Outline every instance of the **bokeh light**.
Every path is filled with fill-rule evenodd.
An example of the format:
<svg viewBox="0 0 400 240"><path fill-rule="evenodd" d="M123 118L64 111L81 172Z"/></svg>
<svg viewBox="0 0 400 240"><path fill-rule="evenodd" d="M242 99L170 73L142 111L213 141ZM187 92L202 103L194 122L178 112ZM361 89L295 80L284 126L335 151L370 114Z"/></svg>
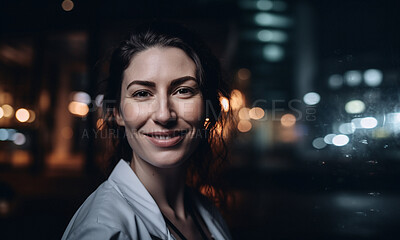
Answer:
<svg viewBox="0 0 400 240"><path fill-rule="evenodd" d="M281 61L284 57L285 53L283 48L281 46L274 44L267 44L263 49L263 55L266 60L272 62L276 62Z"/></svg>
<svg viewBox="0 0 400 240"><path fill-rule="evenodd" d="M364 112L365 108L365 103L360 100L352 100L348 102L347 102L345 106L345 111L350 114L358 114Z"/></svg>
<svg viewBox="0 0 400 240"><path fill-rule="evenodd" d="M87 115L89 111L89 108L87 104L79 102L77 102L73 101L69 104L68 109L71 113L75 115L80 116L82 117Z"/></svg>
<svg viewBox="0 0 400 240"><path fill-rule="evenodd" d="M359 85L362 81L362 75L360 71L352 70L351 71L347 71L344 75L347 85L353 87Z"/></svg>
<svg viewBox="0 0 400 240"><path fill-rule="evenodd" d="M3 141L8 140L9 136L9 134L7 130L2 128L0 130L0 141Z"/></svg>
<svg viewBox="0 0 400 240"><path fill-rule="evenodd" d="M8 118L13 116L14 112L14 111L13 107L7 104L2 105L1 107L3 110L3 117L7 117Z"/></svg>
<svg viewBox="0 0 400 240"><path fill-rule="evenodd" d="M324 138L324 142L327 144L332 144L332 139L337 135L335 134L327 134Z"/></svg>
<svg viewBox="0 0 400 240"><path fill-rule="evenodd" d="M383 77L383 75L381 71L377 69L369 69L364 72L364 80L366 85L372 87L376 87L380 85L382 81Z"/></svg>
<svg viewBox="0 0 400 240"><path fill-rule="evenodd" d="M262 42L270 42L281 43L286 42L288 37L286 33L282 31L274 30L268 30L264 29L257 32L257 39Z"/></svg>
<svg viewBox="0 0 400 240"><path fill-rule="evenodd" d="M64 0L62 3L62 7L64 11L68 11L67 12L72 10L74 7L74 3L70 0Z"/></svg>
<svg viewBox="0 0 400 240"><path fill-rule="evenodd" d="M281 27L287 27L291 25L292 21L288 17L280 15L263 12L258 12L260 13L256 13L254 17L254 20L256 24L262 26Z"/></svg>
<svg viewBox="0 0 400 240"><path fill-rule="evenodd" d="M287 127L291 127L295 125L296 121L296 117L292 114L288 113L289 114L284 114L281 118L281 122L282 126Z"/></svg>
<svg viewBox="0 0 400 240"><path fill-rule="evenodd" d="M344 80L342 75L336 74L334 74L330 76L328 80L329 87L333 89L337 89L341 87L342 87Z"/></svg>
<svg viewBox="0 0 400 240"><path fill-rule="evenodd" d="M249 112L250 109L248 108L243 108L239 110L238 115L241 120L248 120L250 119Z"/></svg>
<svg viewBox="0 0 400 240"><path fill-rule="evenodd" d="M273 3L272 1L266 0L261 0L257 1L256 5L259 10L267 11L272 9L274 4Z"/></svg>
<svg viewBox="0 0 400 240"><path fill-rule="evenodd" d="M12 140L15 133L16 133L18 132L14 129L7 129L8 135L8 140Z"/></svg>
<svg viewBox="0 0 400 240"><path fill-rule="evenodd" d="M18 121L24 123L22 122L27 122L29 120L30 116L29 112L28 110L24 108L21 108L16 111L15 116Z"/></svg>
<svg viewBox="0 0 400 240"><path fill-rule="evenodd" d="M320 101L320 95L318 93L314 92L310 92L306 94L305 94L303 98L303 101L308 105L315 105L319 103Z"/></svg>
<svg viewBox="0 0 400 240"><path fill-rule="evenodd" d="M264 42L268 42L272 40L273 39L273 35L271 31L269 30L263 29L265 30L260 30L257 34L257 36L258 40Z"/></svg>
<svg viewBox="0 0 400 240"><path fill-rule="evenodd" d="M24 134L20 133L15 133L13 137L12 138L13 141L15 145L21 145L25 144L26 140L26 138Z"/></svg>
<svg viewBox="0 0 400 240"><path fill-rule="evenodd" d="M73 101L74 101L87 104L87 105L91 103L91 98L89 94L85 92L81 91L77 92L74 92L72 97Z"/></svg>
<svg viewBox="0 0 400 240"><path fill-rule="evenodd" d="M376 118L372 117L364 117L366 118L362 118L360 124L361 122L361 127L363 128L370 129L375 128L378 124L378 122Z"/></svg>
<svg viewBox="0 0 400 240"><path fill-rule="evenodd" d="M250 109L248 113L250 118L256 120L258 120L264 117L265 113L263 109L259 107L255 107L251 109Z"/></svg>
<svg viewBox="0 0 400 240"><path fill-rule="evenodd" d="M322 149L326 147L328 145L324 142L324 138L320 137L319 138L315 138L312 143L312 146L317 149Z"/></svg>
<svg viewBox="0 0 400 240"><path fill-rule="evenodd" d="M36 115L34 111L32 110L28 110L29 112L29 119L26 121L29 123L31 123L35 121L36 117Z"/></svg>
<svg viewBox="0 0 400 240"><path fill-rule="evenodd" d="M4 116L4 112L3 108L0 107L0 119Z"/></svg>
<svg viewBox="0 0 400 240"><path fill-rule="evenodd" d="M349 143L349 137L345 135L341 134L339 134L332 138L332 144L336 146L344 146Z"/></svg>
<svg viewBox="0 0 400 240"><path fill-rule="evenodd" d="M240 120L238 123L237 128L239 131L245 133L243 132L247 132L251 130L252 126L251 122L247 120Z"/></svg>
<svg viewBox="0 0 400 240"><path fill-rule="evenodd" d="M246 81L250 79L251 75L251 73L249 69L245 68L242 68L238 70L237 75L238 79L244 81Z"/></svg>

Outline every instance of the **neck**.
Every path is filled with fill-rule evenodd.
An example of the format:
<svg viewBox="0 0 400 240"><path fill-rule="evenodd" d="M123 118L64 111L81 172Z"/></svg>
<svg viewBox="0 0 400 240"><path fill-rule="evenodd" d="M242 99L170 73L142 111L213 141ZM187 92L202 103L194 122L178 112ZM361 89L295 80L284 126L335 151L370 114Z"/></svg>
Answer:
<svg viewBox="0 0 400 240"><path fill-rule="evenodd" d="M139 160L135 154L130 165L133 170L142 183L149 192L163 213L169 215L174 215L178 218L185 219L187 215L184 203L184 193L186 177L186 166L185 164L172 168L159 168L152 165L143 160Z"/></svg>

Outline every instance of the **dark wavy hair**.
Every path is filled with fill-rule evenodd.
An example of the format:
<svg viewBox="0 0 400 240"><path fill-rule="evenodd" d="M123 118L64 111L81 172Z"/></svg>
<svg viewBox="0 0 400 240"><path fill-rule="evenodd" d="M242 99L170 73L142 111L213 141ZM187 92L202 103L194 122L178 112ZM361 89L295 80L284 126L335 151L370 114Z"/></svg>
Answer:
<svg viewBox="0 0 400 240"><path fill-rule="evenodd" d="M192 59L196 66L196 78L202 92L207 120L204 125L204 133L197 148L191 156L187 176L187 184L214 200L216 204L224 205L226 198L224 187L219 178L227 159L226 143L223 136L226 130L227 112L222 111L219 99L223 97L229 98L228 84L223 80L220 65L218 60L200 39L197 35L177 23L153 21L153 22L139 25L115 48L111 56L109 71L109 75L101 92L104 94L103 105L104 131L114 131L111 140L112 154L109 160L109 167L110 171L121 158L128 161L132 160L132 150L126 138L124 127L118 126L115 120L115 111L119 111L121 96L121 86L123 78L123 74L136 54L153 47L173 47L181 49Z"/></svg>

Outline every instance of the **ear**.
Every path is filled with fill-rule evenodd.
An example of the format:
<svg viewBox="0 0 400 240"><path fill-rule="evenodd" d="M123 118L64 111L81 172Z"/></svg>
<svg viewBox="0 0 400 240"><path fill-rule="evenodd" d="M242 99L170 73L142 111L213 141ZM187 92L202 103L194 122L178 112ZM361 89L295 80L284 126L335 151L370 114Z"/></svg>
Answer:
<svg viewBox="0 0 400 240"><path fill-rule="evenodd" d="M123 118L120 112L120 110L119 110L115 108L114 107L113 114L115 117L116 123L120 126L125 126L125 123Z"/></svg>

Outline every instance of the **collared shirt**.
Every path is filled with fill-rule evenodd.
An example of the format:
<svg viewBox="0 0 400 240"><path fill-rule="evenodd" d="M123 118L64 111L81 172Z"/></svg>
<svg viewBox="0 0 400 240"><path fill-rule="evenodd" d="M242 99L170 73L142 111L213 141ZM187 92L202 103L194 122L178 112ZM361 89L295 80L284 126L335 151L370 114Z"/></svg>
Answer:
<svg viewBox="0 0 400 240"><path fill-rule="evenodd" d="M62 236L62 240L69 239L89 240L96 239L129 239L133 240L144 239L154 239L173 240L175 239L168 229L160 210L157 204L125 160L120 160L109 177L107 181L100 185L97 190L90 195L74 215ZM231 239L230 233L226 224L216 208L203 196L199 194L193 194L194 205L203 219L213 238L217 240Z"/></svg>

